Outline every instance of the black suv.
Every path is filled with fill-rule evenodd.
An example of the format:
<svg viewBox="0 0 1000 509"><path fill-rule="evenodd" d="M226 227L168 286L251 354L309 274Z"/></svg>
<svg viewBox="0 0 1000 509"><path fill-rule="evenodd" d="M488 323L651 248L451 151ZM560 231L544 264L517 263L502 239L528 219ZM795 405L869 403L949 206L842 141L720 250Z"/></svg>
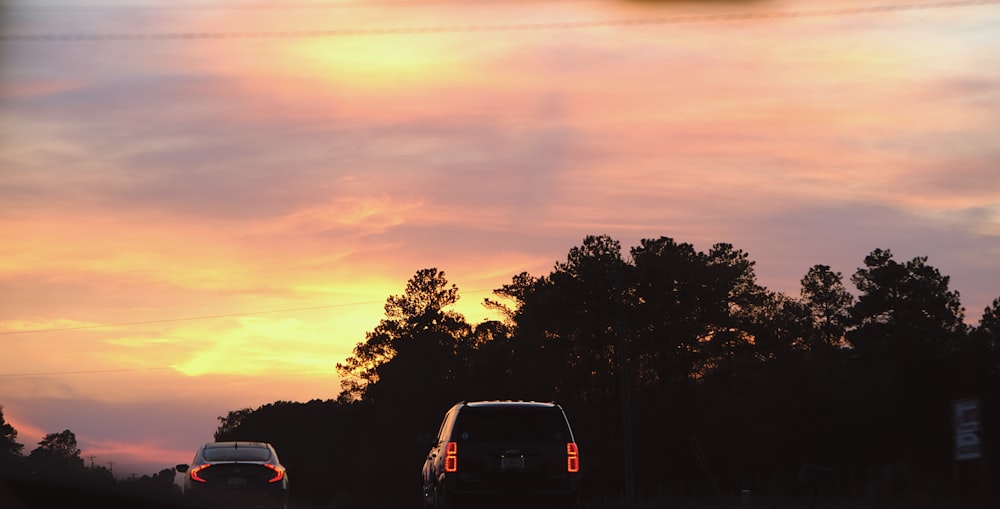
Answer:
<svg viewBox="0 0 1000 509"><path fill-rule="evenodd" d="M580 456L568 420L562 408L554 403L522 401L480 401L458 403L448 410L423 466L423 497L426 507L437 509L479 508L494 503L518 507L533 505L548 508L570 508L578 505L580 485Z"/></svg>

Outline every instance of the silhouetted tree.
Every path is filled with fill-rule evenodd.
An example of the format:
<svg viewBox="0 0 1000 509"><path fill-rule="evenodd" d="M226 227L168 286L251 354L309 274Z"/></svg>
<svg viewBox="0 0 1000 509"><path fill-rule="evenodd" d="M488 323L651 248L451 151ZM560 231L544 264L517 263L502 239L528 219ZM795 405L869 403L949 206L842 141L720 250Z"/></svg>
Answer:
<svg viewBox="0 0 1000 509"><path fill-rule="evenodd" d="M729 243L716 243L708 253L709 280L705 283L716 295L706 317L709 328L702 340L704 350L708 355L703 360L702 372L706 374L715 371L721 371L731 378L733 374L734 360L741 355L747 355L755 339L751 333L756 312L767 303L770 296L766 289L757 284L754 269L755 264L744 251L736 249Z"/></svg>
<svg viewBox="0 0 1000 509"><path fill-rule="evenodd" d="M865 268L859 268L851 279L862 293L851 313L862 331L855 338L867 338L871 329L897 328L914 334L892 336L891 341L922 343L933 348L957 333L965 332L964 311L961 305L958 292L948 289L950 278L941 274L937 269L926 264L927 257L917 257L906 263L897 263L889 250L876 249L865 258ZM854 345L860 349L864 345Z"/></svg>
<svg viewBox="0 0 1000 509"><path fill-rule="evenodd" d="M873 455L871 462L904 462L912 469L926 471L947 465L948 451L946 442L927 441L927 437L948 436L951 424L947 410L951 394L951 379L948 374L949 362L967 331L958 293L948 288L949 278L927 263L926 257L918 257L904 263L897 263L889 250L876 249L865 258L865 267L859 268L851 278L861 293L851 312L856 327L847 334L849 342L857 352L855 386L857 422L866 422L863 432L870 437L877 437L878 443L868 442L860 452Z"/></svg>
<svg viewBox="0 0 1000 509"><path fill-rule="evenodd" d="M700 365L695 368L699 377L698 418L697 424L705 457L715 465L713 469L721 486L733 489L744 472L743 462L732 452L744 450L749 441L756 439L749 432L756 414L749 412L754 381L759 377L760 361L758 351L766 340L761 322L774 304L774 294L756 282L755 265L747 253L727 243L715 243L707 254L707 280L703 283L712 291L705 316L706 332L699 342L701 348Z"/></svg>
<svg viewBox="0 0 1000 509"><path fill-rule="evenodd" d="M952 380L954 380L956 396L973 396L996 391L1000 384L991 384L992 381L1000 382L1000 297L985 308L978 326L972 329L968 334L961 337L952 360Z"/></svg>
<svg viewBox="0 0 1000 509"><path fill-rule="evenodd" d="M556 309L559 313L551 317L555 319L545 331L549 344L564 352L561 361L548 369L561 372L554 385L558 400L570 403L592 404L617 401L621 390L617 381L619 356L617 335L619 323L617 311L624 289L622 273L627 270L621 256L621 247L619 242L606 235L585 237L582 245L571 249L565 262L557 263L548 280L560 291L562 300Z"/></svg>
<svg viewBox="0 0 1000 509"><path fill-rule="evenodd" d="M689 383L696 378L701 354L700 340L706 336L708 326L706 318L717 297L707 283L709 279L707 255L695 250L691 244L677 243L671 238L661 237L657 239L643 239L638 247L632 248L631 254L634 264L634 309L630 314L630 327L635 334L631 352L635 358L634 369L639 387L657 389L666 393L689 392Z"/></svg>
<svg viewBox="0 0 1000 509"><path fill-rule="evenodd" d="M487 298L484 299L484 307L491 309L500 313L505 324L510 327L516 327L518 319L518 314L527 298L533 291L535 286L538 282L538 278L526 272L521 272L513 277L511 283L503 285L500 289L496 289L493 293L512 302L515 305L512 307L498 300Z"/></svg>
<svg viewBox="0 0 1000 509"><path fill-rule="evenodd" d="M385 305L385 317L374 330L366 334L366 340L356 345L352 356L336 366L342 380L342 392L350 398L372 401L380 391L374 387L386 377L398 377L387 382L389 389L380 393L388 397L394 394L406 400L413 400L395 391L417 392L425 382L436 380L440 382L454 381L459 365L459 351L471 329L461 314L445 309L457 302L459 298L457 286L448 283L444 273L435 268L419 270L409 281L403 295L389 297Z"/></svg>
<svg viewBox="0 0 1000 509"><path fill-rule="evenodd" d="M975 330L973 334L979 337L985 348L989 352L993 360L996 361L998 352L1000 354L1000 298L997 298L988 306L983 311L978 327ZM993 371L1000 369L1000 365L995 362L991 367Z"/></svg>
<svg viewBox="0 0 1000 509"><path fill-rule="evenodd" d="M244 420L254 412L251 408L247 407L239 410L229 411L227 415L218 417L220 424L214 434L214 438L218 441L225 441L223 437L227 437L241 428Z"/></svg>
<svg viewBox="0 0 1000 509"><path fill-rule="evenodd" d="M39 442L39 447L31 451L29 458L48 459L55 460L69 464L76 464L83 465L83 459L80 457L81 451L77 446L77 442L75 434L68 429L58 433L50 433L45 435L43 439Z"/></svg>
<svg viewBox="0 0 1000 509"><path fill-rule="evenodd" d="M645 445L635 452L640 483L656 483L662 469L668 469L667 477L677 479L689 476L700 452L692 448L693 441L717 431L711 428L719 416L740 414L741 398L731 391L749 390L759 361L753 354L754 342L765 332L753 323L762 317L764 305L770 302L766 292L756 284L751 263L744 253L733 250L729 244L716 244L709 253L697 251L689 243L678 243L668 236L655 239L644 239L630 251L634 267L629 273L626 301L628 309L629 350L636 387L636 408L658 408L664 411L646 413L634 422L636 441ZM710 388L725 388L726 398L711 398L706 381L722 373L722 379L741 378L738 384L724 383ZM719 442L705 443L713 465L726 446ZM735 434L731 430L739 426L728 417L725 435L739 442L745 427ZM661 459L665 454L685 460L664 464ZM727 456L738 454L734 449Z"/></svg>
<svg viewBox="0 0 1000 509"><path fill-rule="evenodd" d="M23 445L17 442L17 430L10 424L6 422L3 413L3 406L0 404L0 479L14 476L18 474L19 467L24 460L22 455Z"/></svg>
<svg viewBox="0 0 1000 509"><path fill-rule="evenodd" d="M845 335L850 323L850 313L855 299L844 285L842 274L831 270L828 265L814 265L802 279L800 296L809 311L811 329L810 333L805 339L809 348L838 348L844 346L846 340Z"/></svg>
<svg viewBox="0 0 1000 509"><path fill-rule="evenodd" d="M514 336L514 329L507 322L490 320L477 325L472 331L469 342L470 349L464 373L460 373L459 379L466 394L463 399L526 399L511 390L514 386L512 377L515 354L520 351Z"/></svg>
<svg viewBox="0 0 1000 509"><path fill-rule="evenodd" d="M84 472L84 462L80 455L82 451L78 448L75 434L68 429L61 432L46 434L39 443L39 447L31 451L26 460L32 472L36 475L43 478L52 477L74 480L82 480Z"/></svg>
<svg viewBox="0 0 1000 509"><path fill-rule="evenodd" d="M508 310L507 314L513 325L513 338L508 345L510 353L505 356L509 362L503 364L504 378L510 381L505 389L510 398L557 400L556 388L560 368L565 362L565 356L555 347L555 343L545 330L545 320L562 301L556 297L549 298L557 289L548 277L533 277L523 273L513 277L512 282L493 292L516 302L516 308ZM494 350L503 349L502 344L481 345L478 352L504 355Z"/></svg>
<svg viewBox="0 0 1000 509"><path fill-rule="evenodd" d="M10 424L6 422L3 412L3 405L0 405L0 462L11 457L19 457L22 455L23 445L17 442L17 430Z"/></svg>
<svg viewBox="0 0 1000 509"><path fill-rule="evenodd" d="M757 399L774 401L775 406L768 411L780 421L798 423L786 436L775 436L776 441L782 440L789 447L781 453L787 465L792 466L798 463L813 463L843 466L852 461L846 444L844 429L851 426L850 415L846 410L853 406L850 398L845 396L844 388L850 376L848 366L851 353L847 346L846 335L851 323L850 311L855 299L843 283L843 276L826 265L813 265L801 280L799 300L787 302L788 311L801 318L794 321L797 331L790 334L798 337L792 347L794 351L789 357L771 364L765 376L770 380ZM783 321L774 319L772 328L781 330Z"/></svg>
<svg viewBox="0 0 1000 509"><path fill-rule="evenodd" d="M513 360L512 370L521 387L514 388L524 394L533 393L535 399L557 400L565 404L577 403L591 405L617 400L618 384L616 380L616 301L620 296L616 289L616 278L624 268L619 243L607 236L586 236L582 245L571 249L565 262L557 262L551 274L540 278L522 278L505 287L508 294L522 300L515 315L517 321L515 347L519 352Z"/></svg>
<svg viewBox="0 0 1000 509"><path fill-rule="evenodd" d="M984 310L978 326L970 336L974 342L971 348L971 356L979 356L979 362L959 363L959 371L966 373L966 379L972 378L967 373L973 369L981 372L978 379L969 380L970 388L965 389L966 394L977 394L981 396L984 409L983 421L984 425L983 437L993 437L985 440L985 458L1000 458L1000 406L1000 298L996 298ZM993 479L997 478L996 460L988 460L993 466ZM997 496L992 499L997 502Z"/></svg>

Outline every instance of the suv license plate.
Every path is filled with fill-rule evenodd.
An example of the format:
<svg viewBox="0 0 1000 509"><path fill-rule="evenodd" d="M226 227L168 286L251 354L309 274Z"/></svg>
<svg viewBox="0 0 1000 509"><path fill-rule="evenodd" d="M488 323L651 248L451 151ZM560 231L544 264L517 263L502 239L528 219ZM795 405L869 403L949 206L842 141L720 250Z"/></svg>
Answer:
<svg viewBox="0 0 1000 509"><path fill-rule="evenodd" d="M247 484L246 478L234 477L228 479L228 485L231 487L245 487Z"/></svg>
<svg viewBox="0 0 1000 509"><path fill-rule="evenodd" d="M501 456L501 469L507 470L508 469L524 469L525 465L524 456Z"/></svg>

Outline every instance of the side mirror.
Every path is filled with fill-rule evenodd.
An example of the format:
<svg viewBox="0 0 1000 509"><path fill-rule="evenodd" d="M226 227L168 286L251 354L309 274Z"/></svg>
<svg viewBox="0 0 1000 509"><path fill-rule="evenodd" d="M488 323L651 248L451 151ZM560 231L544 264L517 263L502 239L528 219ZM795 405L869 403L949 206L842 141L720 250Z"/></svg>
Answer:
<svg viewBox="0 0 1000 509"><path fill-rule="evenodd" d="M181 473L185 473L189 470L189 465L185 464L179 464L175 466L176 471Z"/></svg>

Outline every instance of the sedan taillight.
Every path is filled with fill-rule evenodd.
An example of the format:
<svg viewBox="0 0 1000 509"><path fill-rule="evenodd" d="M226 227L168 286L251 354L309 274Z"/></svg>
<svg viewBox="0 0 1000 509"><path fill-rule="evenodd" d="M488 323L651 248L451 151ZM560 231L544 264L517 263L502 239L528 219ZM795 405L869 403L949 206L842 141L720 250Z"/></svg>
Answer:
<svg viewBox="0 0 1000 509"><path fill-rule="evenodd" d="M445 471L450 473L457 472L457 442L448 442L446 446L445 467Z"/></svg>
<svg viewBox="0 0 1000 509"><path fill-rule="evenodd" d="M193 481L204 483L207 482L204 478L200 477L199 473L212 465L210 464L204 464L195 467L190 470L190 476Z"/></svg>
<svg viewBox="0 0 1000 509"><path fill-rule="evenodd" d="M571 442L568 443L566 448L567 452L567 471L571 473L575 473L580 471L579 451L576 443Z"/></svg>
<svg viewBox="0 0 1000 509"><path fill-rule="evenodd" d="M270 469L274 472L274 476L268 480L269 483L273 483L281 481L285 475L285 469L279 466L268 464L263 465Z"/></svg>

